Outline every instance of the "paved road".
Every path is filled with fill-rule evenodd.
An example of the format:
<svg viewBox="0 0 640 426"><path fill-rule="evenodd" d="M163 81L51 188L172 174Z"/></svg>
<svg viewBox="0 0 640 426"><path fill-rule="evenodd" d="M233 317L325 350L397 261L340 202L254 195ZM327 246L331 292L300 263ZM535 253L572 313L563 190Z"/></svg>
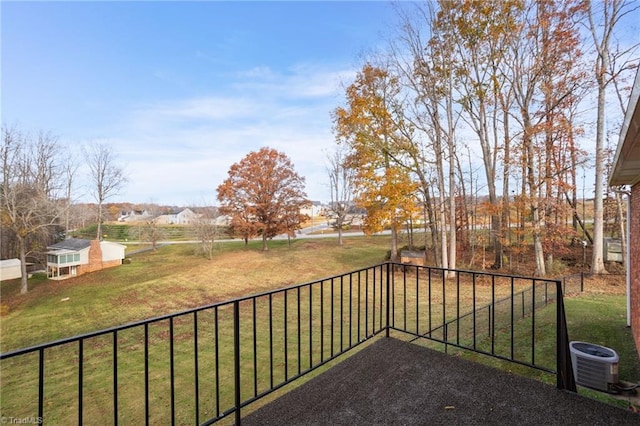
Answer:
<svg viewBox="0 0 640 426"><path fill-rule="evenodd" d="M327 229L325 226L320 225L312 228L319 228L312 231L297 233L295 239L312 239L333 238L337 238L338 234L334 230L329 230L325 233L318 234L314 233L312 234L307 232L316 232L322 229ZM201 242L197 240L168 240L157 242L156 247L160 247L164 245L175 244L195 244ZM366 235L363 232L359 231L357 232L347 232L343 233L343 237L362 237ZM243 239L219 239L214 241L216 243L243 242ZM127 253L129 255L140 253L152 250L152 247L146 247ZM272 240L286 240L288 237L284 233L271 239ZM129 244L145 244L144 242L136 241L129 241L127 242L119 242L126 245ZM374 235L389 235L391 232L386 230ZM261 241L260 237L251 239L251 241Z"/></svg>

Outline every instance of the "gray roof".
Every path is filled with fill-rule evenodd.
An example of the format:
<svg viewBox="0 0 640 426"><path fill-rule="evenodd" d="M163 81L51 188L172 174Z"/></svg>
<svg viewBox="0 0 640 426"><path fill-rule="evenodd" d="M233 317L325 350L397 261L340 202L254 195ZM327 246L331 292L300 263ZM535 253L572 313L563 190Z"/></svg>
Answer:
<svg viewBox="0 0 640 426"><path fill-rule="evenodd" d="M57 250L73 250L77 251L82 250L90 246L91 240L82 239L74 238L70 238L50 246L48 246L48 249Z"/></svg>

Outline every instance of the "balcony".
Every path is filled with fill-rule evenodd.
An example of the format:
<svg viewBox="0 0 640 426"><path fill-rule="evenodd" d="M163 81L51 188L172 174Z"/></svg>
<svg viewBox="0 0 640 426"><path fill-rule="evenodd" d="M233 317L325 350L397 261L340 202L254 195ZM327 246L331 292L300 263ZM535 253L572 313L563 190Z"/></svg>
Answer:
<svg viewBox="0 0 640 426"><path fill-rule="evenodd" d="M470 271L456 271L456 278L446 279L443 269L386 263L328 278L56 341L0 355L2 415L20 419L43 419L45 424L87 423L204 424L222 423L269 424L331 423L344 424L498 423L510 421L524 424L575 420L609 424L613 419L620 424L638 421L638 415L577 396L572 374L563 301L564 282ZM555 387L449 355L447 351L472 351L535 371L555 382ZM538 335L550 328L556 332L553 344L539 344ZM287 393L313 372L320 374Z"/></svg>
<svg viewBox="0 0 640 426"><path fill-rule="evenodd" d="M396 339L384 337L315 378L243 418L241 423L246 426L319 424L328 425L457 425L472 424L521 425L638 424L640 417L636 414L580 396L575 393L561 390L534 380L512 374Z"/></svg>

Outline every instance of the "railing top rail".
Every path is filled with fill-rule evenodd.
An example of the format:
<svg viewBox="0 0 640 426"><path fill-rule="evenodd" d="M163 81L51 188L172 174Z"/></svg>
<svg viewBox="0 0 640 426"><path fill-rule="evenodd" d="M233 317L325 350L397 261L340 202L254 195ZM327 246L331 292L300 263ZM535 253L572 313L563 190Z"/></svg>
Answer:
<svg viewBox="0 0 640 426"><path fill-rule="evenodd" d="M385 263L402 266L407 266L424 269L428 269L442 271L450 271L458 273L463 273L467 274L491 276L507 278L512 278L528 280L538 282L542 282L557 283L561 282L561 279L555 279L536 277L521 275L498 273L483 271L478 271L462 269L453 269L440 267L406 264L398 262L393 262L389 261Z"/></svg>

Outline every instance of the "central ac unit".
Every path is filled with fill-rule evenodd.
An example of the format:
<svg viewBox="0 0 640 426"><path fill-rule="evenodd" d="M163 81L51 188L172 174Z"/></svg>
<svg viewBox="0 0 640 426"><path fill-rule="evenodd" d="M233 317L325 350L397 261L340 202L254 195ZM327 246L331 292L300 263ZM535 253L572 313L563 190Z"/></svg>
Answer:
<svg viewBox="0 0 640 426"><path fill-rule="evenodd" d="M607 392L612 392L612 385L618 384L618 368L619 356L614 350L606 347L586 342L575 341L570 343L570 350L573 367L574 376L577 384L597 390Z"/></svg>

